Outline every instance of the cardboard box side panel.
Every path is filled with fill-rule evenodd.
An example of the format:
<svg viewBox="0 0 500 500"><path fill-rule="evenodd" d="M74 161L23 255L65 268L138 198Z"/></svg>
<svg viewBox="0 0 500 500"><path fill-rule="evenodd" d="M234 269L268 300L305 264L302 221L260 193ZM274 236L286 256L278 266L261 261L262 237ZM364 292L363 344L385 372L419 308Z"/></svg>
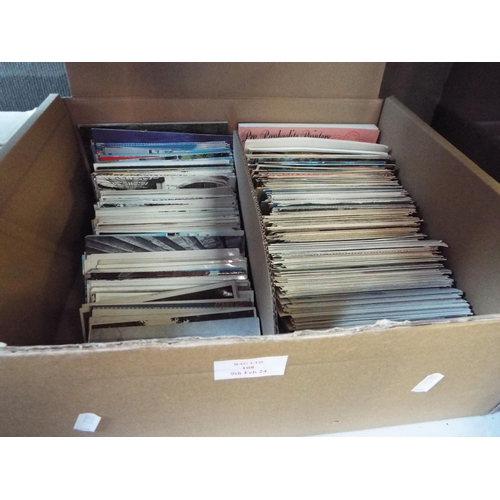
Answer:
<svg viewBox="0 0 500 500"><path fill-rule="evenodd" d="M377 99L310 99L264 98L232 99L119 99L100 98L90 99L80 99L70 98L65 100L74 124L131 123L138 122L149 123L167 121L229 121L230 130L236 130L238 122L295 122L318 123L378 123L383 100Z"/></svg>
<svg viewBox="0 0 500 500"><path fill-rule="evenodd" d="M47 250L37 245L35 239L30 243L15 236L2 234L2 245L0 249L0 276L2 284L0 292L0 341L12 345L27 345L52 344L69 289L77 271L73 256L68 256L56 250Z"/></svg>
<svg viewBox="0 0 500 500"><path fill-rule="evenodd" d="M271 281L266 250L264 248L261 224L255 204L253 187L247 171L247 167L237 133L234 131L234 151L235 167L238 177L238 188L242 213L241 214L245 231L250 266L257 308L261 324L261 330L263 335L271 335L275 333L275 325L274 302L271 287Z"/></svg>
<svg viewBox="0 0 500 500"><path fill-rule="evenodd" d="M377 98L378 96L386 63L285 63L281 62L257 63L180 63L176 62L152 63L116 63L65 63L73 97L118 97L179 98L235 98L274 97L308 97Z"/></svg>
<svg viewBox="0 0 500 500"><path fill-rule="evenodd" d="M0 414L0 435L82 435L72 428L79 413L92 412L102 417L95 436L199 436L252 435L282 436L317 434L488 413L499 401L500 388L490 381L500 378L500 333L497 320L482 322L399 328L344 337L304 338L263 337L255 342L234 342L223 345L144 347L128 350L75 349L65 353L0 355L0 388L4 410ZM214 381L213 361L289 355L285 375L248 379ZM444 379L427 393L415 393L410 390L432 373L443 373Z"/></svg>
<svg viewBox="0 0 500 500"><path fill-rule="evenodd" d="M0 163L4 196L0 210L2 241L0 248L0 273L2 285L0 293L0 316L1 328L0 341L13 345L23 345L52 343L62 310L79 265L83 238L83 228L90 219L88 202L85 195L87 179L82 176L83 171L72 124L61 99L51 97L47 106L42 105L38 119L28 127L11 147Z"/></svg>
<svg viewBox="0 0 500 500"><path fill-rule="evenodd" d="M466 292L466 297L471 303L476 314L492 314L500 312L500 185L395 99L388 99L385 104L380 122L382 142L390 145L399 168L399 175L403 185L414 199L425 222L424 231L432 237L446 242L450 246L444 252L459 288Z"/></svg>
<svg viewBox="0 0 500 500"><path fill-rule="evenodd" d="M9 202L10 197L16 192L30 166L51 136L54 130L63 118L66 110L59 97L55 95L51 95L43 102L0 151L0 184L2 188L2 195L0 199L0 209ZM32 146L27 149L26 144L30 144Z"/></svg>

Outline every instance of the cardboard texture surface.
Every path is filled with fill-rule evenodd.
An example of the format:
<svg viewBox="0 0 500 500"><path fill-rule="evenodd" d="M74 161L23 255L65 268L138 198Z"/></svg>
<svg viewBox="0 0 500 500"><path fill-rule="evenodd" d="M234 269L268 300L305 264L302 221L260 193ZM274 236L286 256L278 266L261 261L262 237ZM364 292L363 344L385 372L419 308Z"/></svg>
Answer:
<svg viewBox="0 0 500 500"><path fill-rule="evenodd" d="M52 343L67 296L79 267L83 227L88 226L91 213L91 198L85 195L86 181L72 126L62 100L57 97L48 99L32 116L32 125L28 124L20 132L21 140L17 141L15 136L1 151L0 183L2 190L0 201L0 216L2 239L0 247L0 302L1 340L10 344L19 345Z"/></svg>
<svg viewBox="0 0 500 500"><path fill-rule="evenodd" d="M0 386L4 411L0 413L0 428L5 435L79 435L72 427L79 413L93 412L103 417L95 435L188 436L261 435L268 436L317 434L486 413L497 403L498 389L491 381L500 377L500 345L497 321L486 322L398 328L343 337L307 338L263 337L261 341L186 345L181 344L127 349L72 349L51 354L29 353L0 356L2 371ZM288 361L284 376L249 379L214 381L213 361L287 355ZM446 377L434 388L425 394L412 393L411 389L426 376L437 371Z"/></svg>
<svg viewBox="0 0 500 500"><path fill-rule="evenodd" d="M246 236L251 277L255 294L256 304L261 324L261 331L263 335L271 335L275 333L274 299L271 289L271 280L266 251L262 243L260 222L257 209L254 200L255 195L251 180L247 172L246 164L243 158L243 152L236 132L234 133L235 167L238 178L238 187L243 225Z"/></svg>
<svg viewBox="0 0 500 500"><path fill-rule="evenodd" d="M181 98L243 98L266 97L377 98L386 63L272 63L65 63L73 97L130 97L164 98L168 97Z"/></svg>
<svg viewBox="0 0 500 500"><path fill-rule="evenodd" d="M450 246L444 252L459 288L466 292L466 296L472 305L476 315L500 313L500 185L439 135L394 99L387 99L381 118L381 142L391 144L403 186L410 192L420 210L425 223L424 232L444 241Z"/></svg>
<svg viewBox="0 0 500 500"><path fill-rule="evenodd" d="M362 331L356 334L270 335L255 339L193 340L177 342L152 341L83 346L25 347L0 347L0 435L109 435L301 435L326 433L483 414L495 407L499 400L500 318L474 318L468 321ZM377 99L332 99L333 91L325 96L328 78L314 91L317 95L304 97L295 77L277 95L281 73L248 98L247 72L242 71L238 99L212 83L212 69L199 65L200 83L190 82L196 68L188 63L176 77L169 76L168 92L153 79L149 93L130 99L112 98L132 91L141 79L171 71L172 66L133 76L121 85L118 71L112 80L109 67L106 86L91 85L89 77L71 85L88 98L64 99L51 96L10 142L0 156L2 240L0 247L1 298L0 341L12 345L80 342L81 334L74 316L81 292L80 261L83 239L92 216L87 179L73 129L77 123L229 120L233 130L239 121L377 122L382 102ZM382 142L392 146L403 184L415 199L426 222L429 236L449 242L449 264L477 314L500 313L498 269L500 191L498 185L397 101L388 98L381 116ZM213 361L288 355L284 376L214 381ZM244 223L255 250L251 263L253 276L262 268L261 236L250 211ZM72 430L80 413L94 413L102 417L95 434ZM412 388L431 373L443 373L444 379L427 393L411 393ZM264 284L258 292L262 310L271 311ZM190 74L186 88L175 78ZM243 195L249 208L252 187ZM367 69L366 80L374 79L373 68ZM235 67L229 71L236 82L239 69ZM80 74L70 68L70 78ZM329 73L340 68L332 65Z"/></svg>
<svg viewBox="0 0 500 500"><path fill-rule="evenodd" d="M65 100L73 122L79 124L143 122L148 123L166 121L228 121L231 130L236 130L238 122L254 122L276 120L283 122L294 122L298 121L313 123L323 122L356 123L377 123L383 101L379 99L325 99L259 98L237 99L183 99L105 98L85 99L75 98Z"/></svg>

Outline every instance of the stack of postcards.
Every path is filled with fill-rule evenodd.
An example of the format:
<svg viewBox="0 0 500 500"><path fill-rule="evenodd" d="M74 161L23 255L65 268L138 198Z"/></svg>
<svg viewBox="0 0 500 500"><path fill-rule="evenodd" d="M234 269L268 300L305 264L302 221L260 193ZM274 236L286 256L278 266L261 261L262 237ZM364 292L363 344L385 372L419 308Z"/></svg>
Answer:
<svg viewBox="0 0 500 500"><path fill-rule="evenodd" d="M92 131L93 174L92 179L97 199L93 224L94 233L86 238L83 260L86 294L86 302L81 309L82 328L86 339L90 342L189 336L259 335L260 331L245 255L245 241L239 213L233 156L229 136L171 132L143 132L95 127Z"/></svg>
<svg viewBox="0 0 500 500"><path fill-rule="evenodd" d="M460 290L454 288L450 270L445 267L441 248L446 246L445 242L429 239L419 231L421 223L414 202L398 181L388 147L380 144L317 138L290 137L275 139L250 139L245 141L245 153L260 202L277 302L277 308L283 330L288 331L354 326L374 323L378 320L432 320L472 315L471 309Z"/></svg>

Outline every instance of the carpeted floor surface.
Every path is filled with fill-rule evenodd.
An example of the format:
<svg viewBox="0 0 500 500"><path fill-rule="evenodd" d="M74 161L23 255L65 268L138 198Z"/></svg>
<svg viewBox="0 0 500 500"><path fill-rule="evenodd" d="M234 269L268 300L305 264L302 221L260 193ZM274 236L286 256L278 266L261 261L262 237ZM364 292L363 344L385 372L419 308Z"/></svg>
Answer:
<svg viewBox="0 0 500 500"><path fill-rule="evenodd" d="M65 68L64 63L60 62L50 62L46 63L42 62L2 62L0 65L0 111L25 111L33 109L41 104L46 97L51 93L58 93L63 96L70 96L70 90Z"/></svg>

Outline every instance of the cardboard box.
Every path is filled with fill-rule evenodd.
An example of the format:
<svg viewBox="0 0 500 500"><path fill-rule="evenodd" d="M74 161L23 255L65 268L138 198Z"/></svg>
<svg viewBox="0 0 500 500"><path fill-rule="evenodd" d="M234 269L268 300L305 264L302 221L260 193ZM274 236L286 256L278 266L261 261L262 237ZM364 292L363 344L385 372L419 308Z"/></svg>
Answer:
<svg viewBox="0 0 500 500"><path fill-rule="evenodd" d="M500 186L394 98L377 100L384 63L241 63L97 64L67 64L74 98L64 99L51 94L0 153L0 210L2 237L0 245L1 302L0 357L0 435L188 436L237 435L310 435L484 414L496 407L500 400ZM459 289L463 289L477 316L469 319L414 326L379 326L324 333L316 332L244 338L139 341L108 344L81 344L77 311L82 299L81 258L84 234L90 231L92 195L74 125L80 124L124 122L228 120L233 130L238 122L348 122L379 123L382 142L391 146L403 186L412 194L425 222L424 232L449 244L446 255ZM241 196L247 201L245 227L253 248L250 257L260 312L268 316L272 310L261 248L261 234L252 211L250 186L240 182ZM283 376L214 380L214 362L274 357L288 356ZM94 413L102 417L94 435L72 430L79 413ZM411 390L429 374L440 373L445 377L428 392L416 393ZM272 333L264 321L264 333Z"/></svg>

